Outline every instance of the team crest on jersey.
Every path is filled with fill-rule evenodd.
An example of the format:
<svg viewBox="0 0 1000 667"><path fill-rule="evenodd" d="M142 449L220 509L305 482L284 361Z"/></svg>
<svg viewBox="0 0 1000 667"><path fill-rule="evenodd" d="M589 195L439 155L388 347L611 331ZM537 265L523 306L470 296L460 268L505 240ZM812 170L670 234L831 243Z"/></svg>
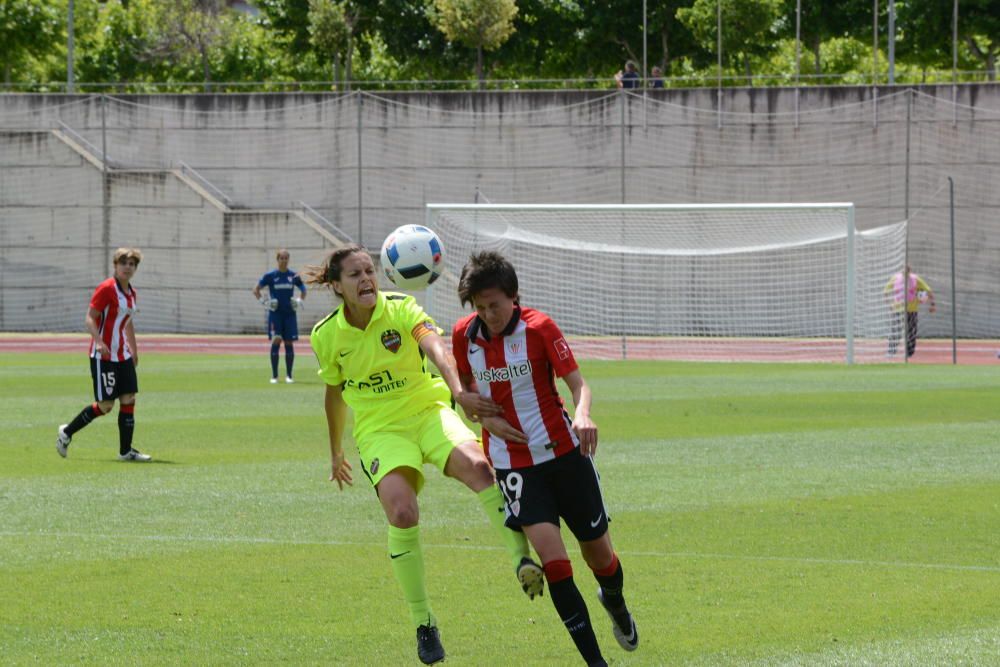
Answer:
<svg viewBox="0 0 1000 667"><path fill-rule="evenodd" d="M402 339L400 333L392 328L383 332L381 336L381 342L386 349L394 353L398 351L401 345Z"/></svg>
<svg viewBox="0 0 1000 667"><path fill-rule="evenodd" d="M377 474L380 464L379 458L376 458L371 461L370 467L370 471L372 475Z"/></svg>
<svg viewBox="0 0 1000 667"><path fill-rule="evenodd" d="M514 500L513 502L509 503L508 507L510 511L513 516L519 516L520 508L520 500Z"/></svg>

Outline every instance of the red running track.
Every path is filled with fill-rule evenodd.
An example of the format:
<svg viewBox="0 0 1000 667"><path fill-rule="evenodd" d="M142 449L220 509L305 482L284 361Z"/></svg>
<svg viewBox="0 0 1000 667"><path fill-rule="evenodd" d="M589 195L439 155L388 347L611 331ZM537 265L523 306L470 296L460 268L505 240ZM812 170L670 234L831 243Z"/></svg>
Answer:
<svg viewBox="0 0 1000 667"><path fill-rule="evenodd" d="M619 338L570 337L570 343L579 359L621 359L625 355L628 359L651 360L790 362L843 362L843 341L830 340L794 341L771 339L694 339L672 338L662 339L636 338L623 341ZM270 345L262 336L139 335L140 352L188 354L244 354L265 353ZM0 353L75 352L86 354L90 337L77 334L0 334ZM1000 364L1000 340L962 340L958 342L957 359L961 365ZM949 364L953 361L951 340L923 339L918 341L917 352L909 363L928 364ZM868 363L883 362L902 363L901 356L885 358L880 342L873 345L869 342L868 355L863 357L859 347L858 359ZM296 345L307 347L309 343L307 338L301 338Z"/></svg>

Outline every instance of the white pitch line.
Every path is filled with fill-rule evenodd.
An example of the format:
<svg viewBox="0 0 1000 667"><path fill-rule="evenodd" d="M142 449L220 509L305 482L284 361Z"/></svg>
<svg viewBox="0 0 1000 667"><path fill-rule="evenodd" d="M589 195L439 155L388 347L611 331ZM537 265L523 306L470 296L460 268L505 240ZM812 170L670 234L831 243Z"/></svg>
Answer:
<svg viewBox="0 0 1000 667"><path fill-rule="evenodd" d="M782 562L816 565L861 566L906 569L922 569L1000 573L1000 566L980 565L965 565L941 563L920 563L901 561L886 561L855 559L835 559L787 556L768 556L689 552L623 551L623 555L638 557L690 559L720 559L741 561ZM67 532L56 532L0 531L0 537L19 537L76 538L110 540L136 540L162 542L195 543L289 545L312 546L356 546L377 548L385 546L383 542L332 540L312 540L278 539L268 537L137 535ZM479 544L456 544L424 543L424 547L435 549L451 549L485 551L502 551L504 547Z"/></svg>

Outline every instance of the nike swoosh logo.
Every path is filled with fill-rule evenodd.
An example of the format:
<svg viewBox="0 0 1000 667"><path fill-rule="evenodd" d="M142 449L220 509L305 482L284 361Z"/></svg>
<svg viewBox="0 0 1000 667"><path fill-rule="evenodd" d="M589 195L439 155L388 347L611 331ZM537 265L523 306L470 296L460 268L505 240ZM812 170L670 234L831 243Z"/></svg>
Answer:
<svg viewBox="0 0 1000 667"><path fill-rule="evenodd" d="M470 354L480 352L481 350L481 348L470 348L469 351Z"/></svg>
<svg viewBox="0 0 1000 667"><path fill-rule="evenodd" d="M390 559L395 559L410 553L410 551L407 551L396 554L390 554Z"/></svg>
<svg viewBox="0 0 1000 667"><path fill-rule="evenodd" d="M341 357L348 356L346 355L350 354L350 351L346 351L348 352L342 352L338 355Z"/></svg>
<svg viewBox="0 0 1000 667"><path fill-rule="evenodd" d="M603 512L597 517L598 518L590 523L591 527L597 527L597 526L600 522L603 516Z"/></svg>

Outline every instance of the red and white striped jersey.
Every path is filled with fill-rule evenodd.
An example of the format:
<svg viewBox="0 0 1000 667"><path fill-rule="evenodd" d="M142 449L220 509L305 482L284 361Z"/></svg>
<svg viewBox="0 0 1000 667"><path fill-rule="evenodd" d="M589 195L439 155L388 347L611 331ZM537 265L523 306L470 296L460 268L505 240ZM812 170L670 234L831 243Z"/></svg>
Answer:
<svg viewBox="0 0 1000 667"><path fill-rule="evenodd" d="M528 436L528 444L508 442L482 430L484 449L496 469L511 469L533 466L570 452L579 444L555 384L555 377L563 377L578 368L571 349L554 321L544 313L530 308L516 308L511 324L500 336L490 337L484 323L473 313L456 323L452 335L453 351L460 374L474 376L479 393L492 399L503 407L506 420Z"/></svg>
<svg viewBox="0 0 1000 667"><path fill-rule="evenodd" d="M136 290L130 285L127 292L123 291L115 278L111 277L103 282L96 288L89 306L101 313L98 324L100 335L111 352L110 361L124 361L132 357L132 351L129 347L125 331L128 323L136 310ZM90 347L90 356L97 358L96 346L92 340Z"/></svg>

